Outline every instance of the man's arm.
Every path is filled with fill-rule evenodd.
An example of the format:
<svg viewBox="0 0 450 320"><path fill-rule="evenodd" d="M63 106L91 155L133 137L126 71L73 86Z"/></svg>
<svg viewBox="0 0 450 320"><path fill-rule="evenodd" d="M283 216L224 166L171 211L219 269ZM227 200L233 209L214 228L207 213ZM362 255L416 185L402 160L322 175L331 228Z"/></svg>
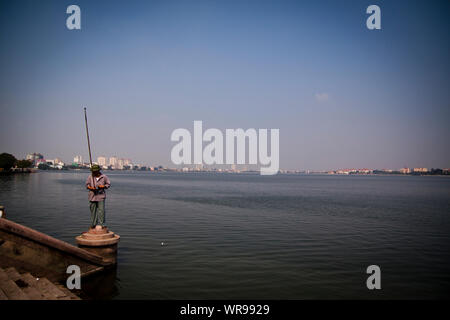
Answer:
<svg viewBox="0 0 450 320"><path fill-rule="evenodd" d="M104 184L105 189L111 188L110 187L110 181L108 177L106 175L105 178L105 186Z"/></svg>
<svg viewBox="0 0 450 320"><path fill-rule="evenodd" d="M89 176L86 181L86 188L90 190L95 190L95 189L91 184L91 177Z"/></svg>
<svg viewBox="0 0 450 320"><path fill-rule="evenodd" d="M103 176L104 182L106 184L97 186L101 189L108 189L110 186L110 181L108 177L107 176Z"/></svg>

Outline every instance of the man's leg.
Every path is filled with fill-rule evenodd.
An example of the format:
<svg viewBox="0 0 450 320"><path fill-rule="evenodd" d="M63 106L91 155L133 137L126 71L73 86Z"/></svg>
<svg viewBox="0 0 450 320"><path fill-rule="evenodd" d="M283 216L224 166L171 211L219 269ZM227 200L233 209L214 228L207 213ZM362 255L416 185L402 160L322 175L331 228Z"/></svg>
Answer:
<svg viewBox="0 0 450 320"><path fill-rule="evenodd" d="M98 203L94 201L90 201L91 220L91 228L95 228L95 227L97 223L98 207Z"/></svg>
<svg viewBox="0 0 450 320"><path fill-rule="evenodd" d="M101 200L103 201L98 201L97 213L98 219L98 224L100 224L103 228L105 225L105 200Z"/></svg>

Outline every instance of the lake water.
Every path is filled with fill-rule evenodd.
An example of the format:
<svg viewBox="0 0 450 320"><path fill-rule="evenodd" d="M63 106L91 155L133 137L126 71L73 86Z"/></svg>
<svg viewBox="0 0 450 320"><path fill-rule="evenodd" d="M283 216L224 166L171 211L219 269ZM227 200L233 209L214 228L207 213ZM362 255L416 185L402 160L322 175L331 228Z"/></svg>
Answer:
<svg viewBox="0 0 450 320"><path fill-rule="evenodd" d="M98 278L86 291L91 297L126 299L316 299L416 299L450 298L450 178L435 176L362 176L293 175L262 176L255 174L107 172L112 184L106 202L106 221L109 228L120 236L117 271ZM85 182L88 172L42 172L26 175L0 176L0 204L6 207L9 219L73 244L75 236L88 229L90 219ZM382 290L369 291L366 286L366 267L374 264L380 266Z"/></svg>

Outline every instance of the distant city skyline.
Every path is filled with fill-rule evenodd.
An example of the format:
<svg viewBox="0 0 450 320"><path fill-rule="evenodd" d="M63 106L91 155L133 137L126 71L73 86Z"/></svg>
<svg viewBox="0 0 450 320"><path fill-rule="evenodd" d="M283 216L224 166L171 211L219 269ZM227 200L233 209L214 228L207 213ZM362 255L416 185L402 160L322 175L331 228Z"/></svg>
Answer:
<svg viewBox="0 0 450 320"><path fill-rule="evenodd" d="M297 169L280 168L279 173L296 172L317 173L319 172L331 174L371 174L377 171L389 173L394 173L396 172L404 174L419 173L429 173L435 170L441 170L447 175L450 171L450 167L411 167L405 166L400 168L367 168L363 167L353 168L349 167L335 168L331 168L323 170ZM237 164L208 165L204 164L187 164L185 165L176 165L162 166L164 169L174 169L182 171L207 171L215 169L229 171L259 171L259 165ZM134 163L130 158L121 158L114 156L108 157L104 156L100 156L93 160L93 164L98 164L104 169L113 169L118 170L138 168L152 168L161 167L162 165L145 163ZM61 170L63 165L68 166L75 164L82 166L89 166L89 160L80 155L75 155L72 161L67 162L60 158L56 157L46 157L40 153L30 153L24 158L31 161L36 165L43 162L50 163L54 165L58 164Z"/></svg>
<svg viewBox="0 0 450 320"><path fill-rule="evenodd" d="M110 155L132 159L135 164L175 167L169 159L173 144L169 136L175 128L192 128L193 121L202 120L206 128L278 128L280 133L280 169L299 170L331 170L341 168L450 168L450 150L446 145L450 132L450 92L448 88L450 73L449 1L376 1L382 12L382 30L367 30L366 23L368 1L146 1L76 1L81 8L82 30L68 30L65 25L67 2L18 0L0 3L0 149L23 159L28 153L39 152L50 158L60 158L68 163L77 154L88 160L83 110L87 106L93 158Z"/></svg>

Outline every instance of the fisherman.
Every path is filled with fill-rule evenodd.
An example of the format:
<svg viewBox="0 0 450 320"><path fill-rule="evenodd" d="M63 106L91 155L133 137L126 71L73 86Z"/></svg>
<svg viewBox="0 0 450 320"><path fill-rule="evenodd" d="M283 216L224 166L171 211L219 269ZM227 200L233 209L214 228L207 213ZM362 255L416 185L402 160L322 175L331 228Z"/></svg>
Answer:
<svg viewBox="0 0 450 320"><path fill-rule="evenodd" d="M106 191L104 191L110 187L110 181L108 177L100 172L100 166L95 164L91 166L92 174L87 177L86 186L89 191L89 197L91 216L91 228L103 229L105 226L105 205Z"/></svg>

